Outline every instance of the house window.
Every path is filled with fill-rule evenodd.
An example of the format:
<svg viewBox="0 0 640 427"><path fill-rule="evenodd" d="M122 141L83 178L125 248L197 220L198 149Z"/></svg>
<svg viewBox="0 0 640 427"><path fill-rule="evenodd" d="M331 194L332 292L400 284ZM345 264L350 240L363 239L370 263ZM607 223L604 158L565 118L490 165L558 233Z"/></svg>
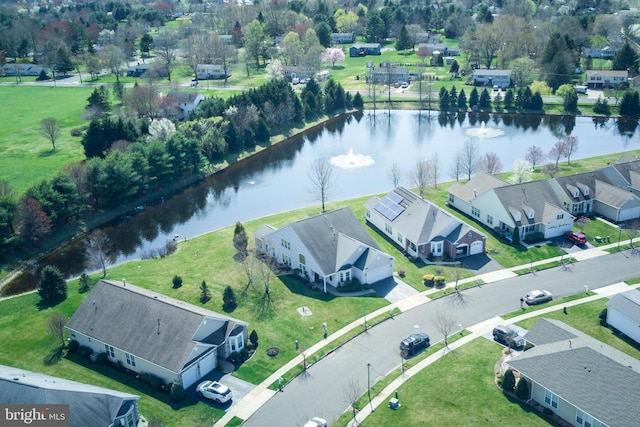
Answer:
<svg viewBox="0 0 640 427"><path fill-rule="evenodd" d="M306 260L304 255L303 254L299 254L299 262L301 265L305 265L306 264Z"/></svg>
<svg viewBox="0 0 640 427"><path fill-rule="evenodd" d="M602 427L602 423L588 414L577 408L576 413L576 422L580 425L586 427Z"/></svg>
<svg viewBox="0 0 640 427"><path fill-rule="evenodd" d="M452 195L454 194L449 193L448 201L453 204L455 200L454 196Z"/></svg>
<svg viewBox="0 0 640 427"><path fill-rule="evenodd" d="M491 215L487 215L487 224L492 225L493 225L493 217Z"/></svg>
<svg viewBox="0 0 640 427"><path fill-rule="evenodd" d="M476 207L472 207L472 215L478 217L479 219L480 215L480 210Z"/></svg>
<svg viewBox="0 0 640 427"><path fill-rule="evenodd" d="M391 235L393 234L393 230L391 226L389 224L385 223L385 231L386 233Z"/></svg>
<svg viewBox="0 0 640 427"><path fill-rule="evenodd" d="M286 248L286 249L290 250L291 247L290 242L287 241L283 239L281 239L281 243L282 247Z"/></svg>
<svg viewBox="0 0 640 427"><path fill-rule="evenodd" d="M234 336L229 337L230 348L232 352L239 351L243 349L244 347L244 336L241 332L241 334Z"/></svg>
<svg viewBox="0 0 640 427"><path fill-rule="evenodd" d="M432 242L431 245L431 251L434 256L438 256L442 255L443 251L443 242Z"/></svg>
<svg viewBox="0 0 640 427"><path fill-rule="evenodd" d="M535 231L535 227L534 225L524 226L523 229L524 233L529 233Z"/></svg>
<svg viewBox="0 0 640 427"><path fill-rule="evenodd" d="M132 355L128 353L124 353L126 354L126 363L134 367L136 366L135 357Z"/></svg>
<svg viewBox="0 0 640 427"><path fill-rule="evenodd" d="M114 356L115 358L114 349L111 345L105 344L105 347L107 355L113 358Z"/></svg>
<svg viewBox="0 0 640 427"><path fill-rule="evenodd" d="M545 393L544 400L547 405L552 407L556 409L558 408L558 396L548 390L545 390Z"/></svg>
<svg viewBox="0 0 640 427"><path fill-rule="evenodd" d="M366 218L370 218L371 216L370 210L368 209L366 209Z"/></svg>
<svg viewBox="0 0 640 427"><path fill-rule="evenodd" d="M558 214L556 218L558 220L560 220L564 218L564 215L561 213L562 214Z"/></svg>
<svg viewBox="0 0 640 427"><path fill-rule="evenodd" d="M397 238L398 242L402 243L403 241L403 235L400 233L398 233Z"/></svg>
<svg viewBox="0 0 640 427"><path fill-rule="evenodd" d="M284 254L282 254L282 258L283 264L287 265L287 266L291 267L291 258L288 256Z"/></svg>

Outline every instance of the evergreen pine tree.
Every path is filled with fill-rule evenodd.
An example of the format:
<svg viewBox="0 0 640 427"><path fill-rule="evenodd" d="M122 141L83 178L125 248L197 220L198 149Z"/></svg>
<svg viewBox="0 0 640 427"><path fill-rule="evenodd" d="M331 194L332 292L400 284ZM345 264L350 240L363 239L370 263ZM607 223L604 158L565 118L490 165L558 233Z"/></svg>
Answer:
<svg viewBox="0 0 640 427"><path fill-rule="evenodd" d="M512 370L511 369L507 369L504 374L502 383L502 387L503 391L507 392L511 392L514 390L515 384L515 377Z"/></svg>
<svg viewBox="0 0 640 427"><path fill-rule="evenodd" d="M237 302L234 290L230 287L232 286L227 286L224 291L223 296L223 306L226 311L230 311L234 310L237 306Z"/></svg>

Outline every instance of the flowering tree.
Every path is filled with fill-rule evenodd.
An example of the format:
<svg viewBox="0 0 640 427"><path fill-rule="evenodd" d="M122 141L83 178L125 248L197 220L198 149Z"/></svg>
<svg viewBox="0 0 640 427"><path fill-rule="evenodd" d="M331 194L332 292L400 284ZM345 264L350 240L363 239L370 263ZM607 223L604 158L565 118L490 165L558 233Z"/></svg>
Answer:
<svg viewBox="0 0 640 427"><path fill-rule="evenodd" d="M321 58L322 62L331 62L334 68L336 63L345 61L345 57L344 53L341 48L327 48L322 54Z"/></svg>
<svg viewBox="0 0 640 427"><path fill-rule="evenodd" d="M510 183L514 184L518 184L532 180L531 179L533 169L530 164L528 160L519 159L514 162L513 167L513 172L509 180Z"/></svg>
<svg viewBox="0 0 640 427"><path fill-rule="evenodd" d="M283 75L283 67L282 62L278 59L273 59L266 67L266 73L265 78L269 80L281 79Z"/></svg>
<svg viewBox="0 0 640 427"><path fill-rule="evenodd" d="M165 118L163 118L156 120L152 120L149 126L149 134L151 139L156 139L162 142L166 142L176 131L176 128L173 122Z"/></svg>

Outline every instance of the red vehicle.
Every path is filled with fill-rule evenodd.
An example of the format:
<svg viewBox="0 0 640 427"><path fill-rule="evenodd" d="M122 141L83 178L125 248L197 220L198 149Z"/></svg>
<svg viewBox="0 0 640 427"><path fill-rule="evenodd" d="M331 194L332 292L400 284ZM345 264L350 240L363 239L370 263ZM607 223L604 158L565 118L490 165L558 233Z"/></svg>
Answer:
<svg viewBox="0 0 640 427"><path fill-rule="evenodd" d="M584 245L586 242L586 237L584 233L578 232L568 231L564 233L565 237L573 242L578 245Z"/></svg>

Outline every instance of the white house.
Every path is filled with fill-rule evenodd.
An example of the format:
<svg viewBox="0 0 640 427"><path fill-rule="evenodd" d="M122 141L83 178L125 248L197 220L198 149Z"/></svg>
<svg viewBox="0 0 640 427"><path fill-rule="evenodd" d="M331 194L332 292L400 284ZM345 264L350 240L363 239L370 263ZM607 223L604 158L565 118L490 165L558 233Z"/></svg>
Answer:
<svg viewBox="0 0 640 427"><path fill-rule="evenodd" d="M137 373L151 373L162 379L165 384L180 382L185 389L217 367L217 358L226 358L244 348L247 338L247 323L126 283L101 280L93 288L68 322L67 326L71 339L77 341L80 345L89 347L96 353L106 353L110 361L119 362L128 369Z"/></svg>
<svg viewBox="0 0 640 427"><path fill-rule="evenodd" d="M524 335L524 339L535 346L506 361L506 364L519 373L520 381L527 381L530 392L530 398L548 409L571 425L577 427L620 427L637 426L640 419L640 361L573 328L559 321L550 319L541 319Z"/></svg>
<svg viewBox="0 0 640 427"><path fill-rule="evenodd" d="M470 255L481 254L485 251L486 236L450 214L412 192L402 187L397 187L383 198L373 197L365 203L365 218L368 223L385 235L405 252L415 258L445 257L453 260Z"/></svg>
<svg viewBox="0 0 640 427"><path fill-rule="evenodd" d="M582 56L586 58L588 57L595 58L608 59L610 60L614 58L617 50L609 46L591 46L589 47L584 47L582 50Z"/></svg>
<svg viewBox="0 0 640 427"><path fill-rule="evenodd" d="M46 75L50 74L48 68L43 66L27 63L7 63L2 66L2 74L6 76L39 76L43 70Z"/></svg>
<svg viewBox="0 0 640 427"><path fill-rule="evenodd" d="M319 283L325 293L328 285L337 288L356 279L363 284L372 284L393 276L393 257L381 251L378 245L348 207L325 213L289 224L279 229L263 224L255 234L255 243L257 251L270 257L281 264L291 268L298 275L312 282Z"/></svg>
<svg viewBox="0 0 640 427"><path fill-rule="evenodd" d="M502 89L505 89L511 86L511 70L485 69L473 69L473 84L476 86L489 86L491 87L496 85Z"/></svg>
<svg viewBox="0 0 640 427"><path fill-rule="evenodd" d="M231 75L222 65L212 64L197 64L196 69L196 79L200 80L217 79L222 79L230 77Z"/></svg>
<svg viewBox="0 0 640 427"><path fill-rule="evenodd" d="M621 70L586 70L586 85L591 89L598 89L625 86L628 84L628 70L619 71Z"/></svg>
<svg viewBox="0 0 640 427"><path fill-rule="evenodd" d="M373 83L382 84L387 84L401 82L409 82L409 72L408 68L398 67L388 65L383 67L371 68L371 76Z"/></svg>
<svg viewBox="0 0 640 427"><path fill-rule="evenodd" d="M176 116L180 119L186 119L192 111L194 111L197 107L205 98L204 94L197 92L178 92L174 91L167 94L163 101L165 111L169 111L174 112L169 116Z"/></svg>
<svg viewBox="0 0 640 427"><path fill-rule="evenodd" d="M519 240L525 240L527 236L536 234L545 238L561 236L564 232L572 229L574 217L562 207L563 204L548 181L536 181L513 185L508 184L481 172L464 184L458 183L453 184L449 189L448 204L463 212L511 240L515 229L518 229Z"/></svg>
<svg viewBox="0 0 640 427"><path fill-rule="evenodd" d="M118 427L136 427L140 418L138 410L138 404L139 396L56 377L3 365L0 365L0 401L4 405L44 405L69 404L67 426L74 427L98 426L105 427L111 426ZM30 423L19 422L18 424L25 425ZM34 427L39 422L33 422Z"/></svg>
<svg viewBox="0 0 640 427"><path fill-rule="evenodd" d="M607 316L606 320L608 324L635 341L640 344L640 291L636 289L617 294L606 303L607 307Z"/></svg>

